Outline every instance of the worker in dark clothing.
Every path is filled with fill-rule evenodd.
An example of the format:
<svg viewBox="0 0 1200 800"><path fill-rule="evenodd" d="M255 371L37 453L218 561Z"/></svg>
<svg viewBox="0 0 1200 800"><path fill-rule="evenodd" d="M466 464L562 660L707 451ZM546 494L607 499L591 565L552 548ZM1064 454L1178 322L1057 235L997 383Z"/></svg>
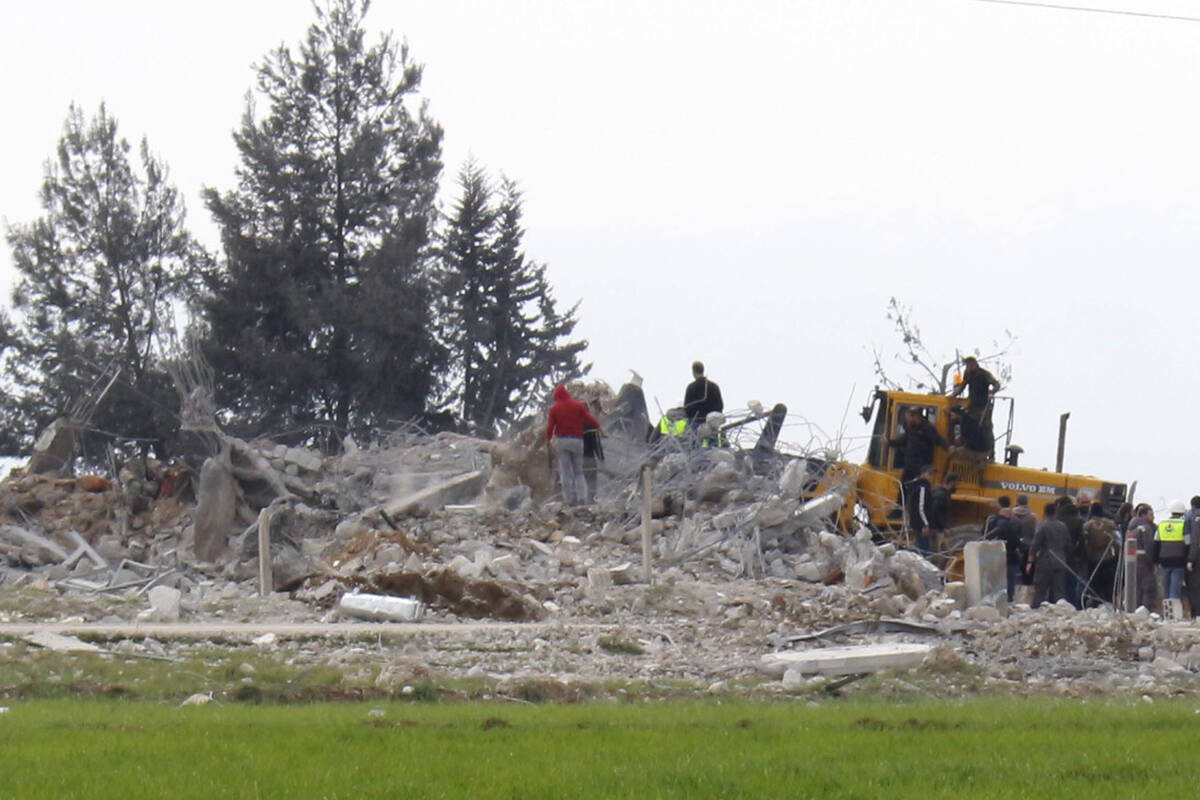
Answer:
<svg viewBox="0 0 1200 800"><path fill-rule="evenodd" d="M1070 536L1070 547L1067 552L1066 599L1078 609L1082 608L1082 596L1083 584L1079 577L1085 568L1083 519L1079 516L1077 505L1068 497L1060 497L1056 503L1056 519L1066 527Z"/></svg>
<svg viewBox="0 0 1200 800"><path fill-rule="evenodd" d="M966 410L958 407L951 407L950 412L955 422L959 424L961 444L973 452L989 454L994 451L994 442L985 429L984 425L980 421L968 414Z"/></svg>
<svg viewBox="0 0 1200 800"><path fill-rule="evenodd" d="M1153 538L1157 531L1152 508L1143 502L1134 509L1134 516L1130 523L1127 535L1136 537L1136 578L1137 584L1136 605L1145 607L1152 612L1159 610L1159 594L1153 559Z"/></svg>
<svg viewBox="0 0 1200 800"><path fill-rule="evenodd" d="M1045 508L1045 517L1038 527L1026 564L1026 572L1033 575L1034 594L1032 608L1038 608L1044 601L1053 603L1065 598L1068 554L1072 545L1071 536L1066 526L1055 518L1057 511L1055 503L1048 503Z"/></svg>
<svg viewBox="0 0 1200 800"><path fill-rule="evenodd" d="M1006 495L1001 495L997 500L998 511L989 515L985 521L982 530L982 538L988 540L993 538L990 534L993 529L999 524L1002 512L1011 512L1011 498ZM1011 513L1007 514L1011 519Z"/></svg>
<svg viewBox="0 0 1200 800"><path fill-rule="evenodd" d="M968 401L967 412L977 420L982 421L984 417L984 413L990 404L995 391L999 391L1000 383L990 372L980 366L977 359L973 356L968 356L963 360L964 368L963 381L956 386L953 392L953 396L959 396L965 388L968 392Z"/></svg>
<svg viewBox="0 0 1200 800"><path fill-rule="evenodd" d="M1021 493L1017 498L1017 504L1013 510L1013 519L1019 526L1021 530L1021 537L1023 548L1022 552L1027 556L1031 548L1033 539L1039 521L1029 505L1029 499L1027 495ZM1032 576L1021 570L1021 584L1026 585L1032 585Z"/></svg>
<svg viewBox="0 0 1200 800"><path fill-rule="evenodd" d="M903 485L915 479L927 465L934 464L935 447L948 448L947 443L933 425L928 422L919 408L909 408L906 412L903 432L889 440L889 444L900 449L903 464L901 481Z"/></svg>
<svg viewBox="0 0 1200 800"><path fill-rule="evenodd" d="M692 366L694 380L686 387L684 399L684 407L688 420L690 428L696 428L704 422L710 412L723 412L724 408L719 386L705 377L703 362L695 361Z"/></svg>
<svg viewBox="0 0 1200 800"><path fill-rule="evenodd" d="M908 408L905 413L902 432L888 440L889 444L900 451L902 466L902 473L900 481L901 501L908 510L910 525L914 531L925 529L924 525L918 526L916 519L924 509L924 504L916 498L919 487L917 481L923 471L933 464L936 446L947 447L946 441L925 418L923 413L917 408ZM932 488L932 476L925 487L927 497ZM927 547L922 552L929 552Z"/></svg>
<svg viewBox="0 0 1200 800"><path fill-rule="evenodd" d="M1020 580L1025 560L1025 551L1021 538L1021 526L1013 517L1008 496L1001 496L999 511L990 517L985 527L984 540L1004 541L1006 551L1007 579L1007 595L1010 602L1014 599L1015 589Z"/></svg>
<svg viewBox="0 0 1200 800"><path fill-rule="evenodd" d="M940 484L932 490L927 518L931 529L930 536L935 552L942 552L946 550L945 533L948 527L949 515L952 495L957 488L958 476L953 473L948 473Z"/></svg>
<svg viewBox="0 0 1200 800"><path fill-rule="evenodd" d="M953 396L959 396L965 388L968 392L968 402L965 415L978 425L977 441L981 444L985 442L989 443L985 451L994 459L994 434L991 415L993 394L1000 389L1000 382L988 371L982 368L974 356L968 356L963 360L964 366L963 379L953 391ZM964 436L966 427L964 423Z"/></svg>
<svg viewBox="0 0 1200 800"><path fill-rule="evenodd" d="M926 465L907 488L906 502L909 513L909 524L914 533L917 550L923 555L928 555L931 551L929 515L933 479L936 471L932 465Z"/></svg>
<svg viewBox="0 0 1200 800"><path fill-rule="evenodd" d="M583 453L583 470L588 491L587 496L593 499L597 498L598 488L599 462L604 461L604 454L600 429L585 422L583 440L584 444Z"/></svg>
<svg viewBox="0 0 1200 800"><path fill-rule="evenodd" d="M1184 516L1186 528L1190 536L1185 579L1186 594L1193 618L1200 617L1200 496L1195 496L1191 498L1189 511Z"/></svg>
<svg viewBox="0 0 1200 800"><path fill-rule="evenodd" d="M1116 573L1116 565L1120 550L1116 524L1111 520L1096 512L1101 503L1092 503L1092 515L1084 524L1084 548L1086 559L1088 590L1084 598L1085 605L1093 605L1087 601L1089 595L1094 597L1098 602L1107 603L1113 602L1113 592Z"/></svg>

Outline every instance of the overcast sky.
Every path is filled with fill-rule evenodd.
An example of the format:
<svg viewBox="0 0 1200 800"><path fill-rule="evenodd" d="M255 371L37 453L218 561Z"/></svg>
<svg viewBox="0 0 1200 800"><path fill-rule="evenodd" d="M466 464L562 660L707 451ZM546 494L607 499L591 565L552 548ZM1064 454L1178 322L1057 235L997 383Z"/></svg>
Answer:
<svg viewBox="0 0 1200 800"><path fill-rule="evenodd" d="M445 129L446 191L467 155L518 180L525 190L528 253L546 264L561 303L581 301L579 331L588 341L594 376L619 386L632 367L644 375L651 406L679 404L693 358L704 359L730 407L781 402L834 437L849 402L846 436L867 432L856 411L874 386L871 349L898 349L884 312L892 295L911 306L928 344L939 353L986 348L1008 328L1019 338L1011 353L1017 436L1028 465L1053 467L1059 413L1070 410L1066 469L1139 484L1139 497L1156 503L1200 493L1200 475L1190 459L1200 440L1191 398L1200 396L1195 332L1196 254L1200 248L1200 24L959 0L756 0L752 3L645 0L626 2L377 0L367 20L372 31L395 31L426 68L422 94ZM305 0L188 3L64 0L8 2L0 35L1 216L15 224L38 216L37 190L72 100L91 115L103 100L131 142L145 135L187 197L190 227L214 251L218 238L199 197L201 186L230 187L237 156L231 140L257 60L280 43L296 44L314 17ZM1100 7L1200 17L1199 0L1105 0ZM2 247L0 273L11 276L11 252ZM807 429L797 426L785 438L807 443Z"/></svg>

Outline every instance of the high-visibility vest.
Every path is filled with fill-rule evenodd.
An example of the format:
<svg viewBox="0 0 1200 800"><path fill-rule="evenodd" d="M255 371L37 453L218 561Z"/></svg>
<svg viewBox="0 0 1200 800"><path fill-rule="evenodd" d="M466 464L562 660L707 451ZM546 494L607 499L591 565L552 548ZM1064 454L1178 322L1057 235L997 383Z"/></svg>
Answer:
<svg viewBox="0 0 1200 800"><path fill-rule="evenodd" d="M1181 518L1172 517L1158 523L1158 532L1159 540L1164 543L1171 542L1183 542L1185 531L1185 521Z"/></svg>
<svg viewBox="0 0 1200 800"><path fill-rule="evenodd" d="M1171 517L1159 523L1157 536L1160 543L1158 558L1162 561L1179 559L1186 556L1187 550L1185 543L1185 521L1179 517Z"/></svg>
<svg viewBox="0 0 1200 800"><path fill-rule="evenodd" d="M687 419L672 420L668 417L664 416L661 420L659 426L659 433L663 435L667 435L679 437L686 435L687 431Z"/></svg>

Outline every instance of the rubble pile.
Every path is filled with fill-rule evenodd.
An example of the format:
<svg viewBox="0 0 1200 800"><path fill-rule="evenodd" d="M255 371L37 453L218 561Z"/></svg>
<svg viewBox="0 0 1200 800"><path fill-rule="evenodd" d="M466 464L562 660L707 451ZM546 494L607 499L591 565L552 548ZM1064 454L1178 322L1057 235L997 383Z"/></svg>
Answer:
<svg viewBox="0 0 1200 800"><path fill-rule="evenodd" d="M1014 690L1037 686L1147 689L1164 675L1189 676L1200 669L1200 628L1104 610L1010 607L978 571L958 582L918 554L861 529L847 537L832 524L850 486L830 482L825 460L718 448L689 448L669 438L651 448L638 436L614 434L605 440L595 501L574 509L559 502L541 426L535 423L499 441L404 431L367 448L347 440L337 456L266 440L247 442L213 433L209 454L195 464L132 459L109 476L69 477L18 471L0 485L5 518L0 523L0 585L54 592L58 610L0 609L0 622L31 617L92 622L257 621L322 624L369 619L421 620L469 631L473 647L449 647L432 635L414 634L401 653L364 653L336 642L304 646L296 656L339 663L366 661L379 668L379 681L403 681L418 673L507 679L539 676L565 680L682 680L705 686L767 682L773 692L804 688L813 679L796 666L764 671L762 656L796 650L796 665L830 661L810 657L815 649L872 646L871 657L887 669L888 653L936 652L936 669L975 670L986 685ZM614 409L614 395L601 384L582 394L603 410ZM650 551L643 551L643 519L648 509ZM651 493L643 498L643 468L649 470ZM268 545L269 559L260 570L260 547ZM476 627L476 621L519 623ZM412 602L377 602L372 595Z"/></svg>

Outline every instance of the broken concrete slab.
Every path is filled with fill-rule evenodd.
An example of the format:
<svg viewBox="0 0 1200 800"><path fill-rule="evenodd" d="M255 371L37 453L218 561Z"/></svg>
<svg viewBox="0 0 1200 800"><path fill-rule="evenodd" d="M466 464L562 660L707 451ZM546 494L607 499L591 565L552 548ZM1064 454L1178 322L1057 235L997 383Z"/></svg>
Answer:
<svg viewBox="0 0 1200 800"><path fill-rule="evenodd" d="M998 541L974 541L966 543L963 551L964 565L964 578L967 590L967 606L975 606L985 601L992 601L998 594L1004 594L1007 598L1006 553L1005 543Z"/></svg>
<svg viewBox="0 0 1200 800"><path fill-rule="evenodd" d="M197 503L193 527L194 535L194 551L198 560L204 562L214 562L226 548L235 520L237 504L237 493L228 449L218 455L206 459L201 469L197 492Z"/></svg>
<svg viewBox="0 0 1200 800"><path fill-rule="evenodd" d="M781 676L789 669L805 674L840 675L875 672L887 669L909 669L919 666L933 650L932 645L922 644L896 643L892 644L877 644L773 653L762 656L760 668L769 674Z"/></svg>
<svg viewBox="0 0 1200 800"><path fill-rule="evenodd" d="M7 538L11 541L17 541L41 550L51 555L54 560L61 561L67 560L69 555L61 546L46 537L16 525L6 524L0 526L0 536Z"/></svg>
<svg viewBox="0 0 1200 800"><path fill-rule="evenodd" d="M75 455L78 426L67 418L59 418L46 428L36 442L27 466L27 472L33 475L60 472L71 463Z"/></svg>
<svg viewBox="0 0 1200 800"><path fill-rule="evenodd" d="M39 631L31 635L23 637L25 641L40 647L57 652L103 652L100 647L83 641L75 636L62 635L46 631Z"/></svg>
<svg viewBox="0 0 1200 800"><path fill-rule="evenodd" d="M413 513L420 510L430 511L442 508L447 505L466 502L475 498L483 489L485 478L483 471L476 470L455 476L449 479L433 484L386 505L383 510L390 516L396 516Z"/></svg>

